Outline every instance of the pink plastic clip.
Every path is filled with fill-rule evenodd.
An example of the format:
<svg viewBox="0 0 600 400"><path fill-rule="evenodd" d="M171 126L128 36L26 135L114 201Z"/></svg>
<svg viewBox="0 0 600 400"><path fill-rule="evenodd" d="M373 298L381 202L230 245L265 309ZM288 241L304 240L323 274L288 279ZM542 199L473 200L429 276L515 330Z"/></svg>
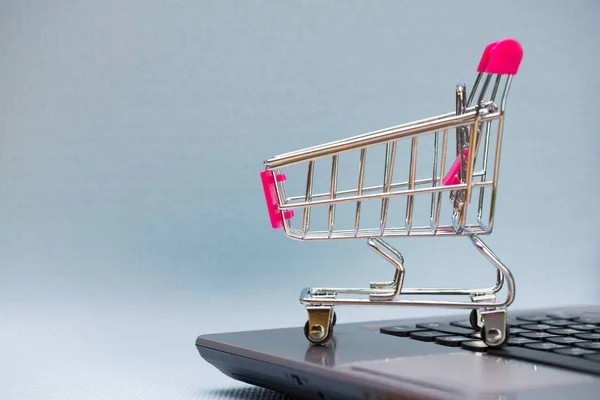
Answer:
<svg viewBox="0 0 600 400"><path fill-rule="evenodd" d="M477 72L483 73L504 75L502 74L516 75L518 71L523 55L523 51L519 42L513 39L504 39L487 45L483 53L477 68Z"/></svg>
<svg viewBox="0 0 600 400"><path fill-rule="evenodd" d="M484 73L489 59L490 51L495 47L498 42L497 41L489 44L485 48L477 68L477 72L482 73Z"/></svg>
<svg viewBox="0 0 600 400"><path fill-rule="evenodd" d="M279 201L276 188L276 181L279 182L284 181L286 178L285 174L279 174L275 175L272 171L265 170L260 173L267 207L271 223L272 228L277 229L283 227L284 221L293 217L295 212L291 211L280 212L279 208Z"/></svg>
<svg viewBox="0 0 600 400"><path fill-rule="evenodd" d="M448 172L445 176L443 180L443 186L450 186L455 185L460 183L459 176L458 178L458 173L461 167L461 158L459 155L454 162ZM468 149L464 149L464 156L466 160L468 157Z"/></svg>

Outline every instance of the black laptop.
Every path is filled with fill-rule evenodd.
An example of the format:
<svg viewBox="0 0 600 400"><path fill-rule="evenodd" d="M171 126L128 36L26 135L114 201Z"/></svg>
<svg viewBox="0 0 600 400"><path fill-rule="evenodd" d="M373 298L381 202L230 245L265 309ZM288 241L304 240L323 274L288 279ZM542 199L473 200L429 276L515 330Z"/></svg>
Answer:
<svg viewBox="0 0 600 400"><path fill-rule="evenodd" d="M197 338L196 346L202 357L232 379L271 389L298 399L595 399L600 398L600 306L511 311L508 322L512 334L507 344L500 348L489 348L481 341L479 332L471 327L469 320L448 317L344 324L335 324L332 340L325 345L315 345L306 340L302 327L205 335Z"/></svg>

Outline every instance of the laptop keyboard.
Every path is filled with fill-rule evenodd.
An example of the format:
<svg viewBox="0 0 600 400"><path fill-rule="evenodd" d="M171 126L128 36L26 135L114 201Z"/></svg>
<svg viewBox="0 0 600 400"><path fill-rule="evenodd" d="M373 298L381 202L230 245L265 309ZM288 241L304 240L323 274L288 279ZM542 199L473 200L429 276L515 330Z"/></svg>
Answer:
<svg viewBox="0 0 600 400"><path fill-rule="evenodd" d="M490 354L584 372L600 376L600 316L570 316L558 314L547 315L537 315L509 317L507 321L510 328L509 342L502 348L488 348L481 339L480 333L473 329L469 321L456 321L448 323L423 323L412 325L392 326L381 328L380 333L421 341L478 352L486 352Z"/></svg>

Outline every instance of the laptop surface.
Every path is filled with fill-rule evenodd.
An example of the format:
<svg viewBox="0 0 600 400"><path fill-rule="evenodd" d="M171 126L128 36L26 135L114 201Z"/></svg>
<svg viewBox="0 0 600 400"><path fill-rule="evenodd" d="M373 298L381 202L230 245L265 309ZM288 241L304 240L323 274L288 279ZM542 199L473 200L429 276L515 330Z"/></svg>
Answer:
<svg viewBox="0 0 600 400"><path fill-rule="evenodd" d="M600 395L600 306L512 310L507 318L511 331L508 343L500 348L487 347L465 319L464 313L451 317L336 324L330 341L322 346L308 342L301 327L202 335L197 338L196 347L203 358L231 378L301 399L564 399L597 399Z"/></svg>

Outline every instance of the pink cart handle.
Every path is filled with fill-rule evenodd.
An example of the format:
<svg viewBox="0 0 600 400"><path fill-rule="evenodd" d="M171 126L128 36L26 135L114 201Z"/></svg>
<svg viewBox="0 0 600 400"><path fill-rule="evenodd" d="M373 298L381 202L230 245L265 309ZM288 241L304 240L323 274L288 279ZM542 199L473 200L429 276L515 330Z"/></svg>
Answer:
<svg viewBox="0 0 600 400"><path fill-rule="evenodd" d="M484 73L486 69L487 64L489 60L490 51L495 47L498 42L496 41L487 45L481 57L479 64L477 68L477 72L482 73Z"/></svg>
<svg viewBox="0 0 600 400"><path fill-rule="evenodd" d="M279 182L285 180L286 178L285 174L279 174L275 175L272 171L265 170L260 173L264 192L267 209L270 219L272 228L277 229L283 227L284 221L293 217L295 212L291 211L280 212L279 208L279 201L276 188L276 181Z"/></svg>
<svg viewBox="0 0 600 400"><path fill-rule="evenodd" d="M521 45L515 39L505 39L488 44L484 50L477 68L477 72L482 73L505 75L515 75L518 71L522 59L523 53ZM443 186L449 186L459 184L458 172L461 166L461 158L459 154L448 172L443 179ZM465 158L468 158L468 148L465 152Z"/></svg>
<svg viewBox="0 0 600 400"><path fill-rule="evenodd" d="M506 39L490 43L486 48L485 48L476 71L482 73L505 75L516 75L518 71L523 55L523 51L519 42L513 39Z"/></svg>

